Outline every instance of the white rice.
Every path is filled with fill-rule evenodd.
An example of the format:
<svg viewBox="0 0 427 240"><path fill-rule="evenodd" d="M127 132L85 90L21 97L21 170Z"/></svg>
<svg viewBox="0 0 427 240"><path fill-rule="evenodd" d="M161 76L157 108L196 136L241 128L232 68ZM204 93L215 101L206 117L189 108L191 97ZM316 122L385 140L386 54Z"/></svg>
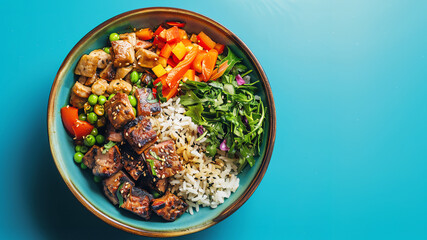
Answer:
<svg viewBox="0 0 427 240"><path fill-rule="evenodd" d="M188 203L189 207L187 211L191 214L198 212L200 206L214 208L223 203L225 199L230 197L231 193L235 192L239 185L239 181L236 163L237 159L228 158L222 155L213 159L205 155L206 147L206 137L197 142L198 135L197 130L197 125L193 123L190 117L184 115L185 109L179 102L179 98L175 97L165 103L161 104L162 112L154 118L154 128L157 132L160 141L172 139L175 141L177 152L183 162L184 170L178 173L170 179L171 191L183 199Z"/></svg>

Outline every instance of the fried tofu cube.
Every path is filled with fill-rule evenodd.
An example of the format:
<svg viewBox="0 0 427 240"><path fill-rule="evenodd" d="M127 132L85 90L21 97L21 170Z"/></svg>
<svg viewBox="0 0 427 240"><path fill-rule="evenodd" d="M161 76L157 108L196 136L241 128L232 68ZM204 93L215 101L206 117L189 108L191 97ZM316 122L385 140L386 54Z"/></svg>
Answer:
<svg viewBox="0 0 427 240"><path fill-rule="evenodd" d="M135 60L135 55L134 48L130 42L125 40L119 40L111 42L111 43L113 51L113 62L115 67L124 67L133 64Z"/></svg>
<svg viewBox="0 0 427 240"><path fill-rule="evenodd" d="M83 55L80 59L75 69L74 73L77 75L81 75L87 77L92 77L96 72L99 60L98 56Z"/></svg>

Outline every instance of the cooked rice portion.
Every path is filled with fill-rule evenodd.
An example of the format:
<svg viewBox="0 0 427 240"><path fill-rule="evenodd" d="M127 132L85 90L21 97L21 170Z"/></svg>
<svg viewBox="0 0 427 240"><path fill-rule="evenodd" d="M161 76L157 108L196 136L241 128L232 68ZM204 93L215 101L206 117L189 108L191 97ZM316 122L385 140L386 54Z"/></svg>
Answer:
<svg viewBox="0 0 427 240"><path fill-rule="evenodd" d="M193 208L199 212L199 206L215 208L231 195L231 193L236 191L239 185L239 181L236 163L237 159L228 158L222 155L213 159L204 154L206 147L206 137L196 142L198 136L197 129L197 125L193 123L190 117L184 115L185 109L179 102L180 98L176 97L162 104L162 113L156 116L153 122L153 128L158 134L159 141L174 140L177 148L177 152L183 162L184 170L175 175L170 179L171 191L184 199L189 205L188 212L193 215Z"/></svg>

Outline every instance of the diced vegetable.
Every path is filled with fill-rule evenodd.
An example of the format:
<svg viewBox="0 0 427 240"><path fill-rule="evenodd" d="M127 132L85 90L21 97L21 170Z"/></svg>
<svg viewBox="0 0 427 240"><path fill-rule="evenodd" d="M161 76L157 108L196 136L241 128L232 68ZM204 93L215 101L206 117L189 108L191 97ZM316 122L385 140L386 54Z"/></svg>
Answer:
<svg viewBox="0 0 427 240"><path fill-rule="evenodd" d="M198 42L197 35L193 34L192 34L190 38L190 41L194 43L197 43Z"/></svg>
<svg viewBox="0 0 427 240"><path fill-rule="evenodd" d="M195 71L201 73L202 71L202 61L206 55L207 53L203 51L204 52L199 52L194 61L192 66Z"/></svg>
<svg viewBox="0 0 427 240"><path fill-rule="evenodd" d="M183 81L185 78L185 80L189 80L193 81L194 80L195 72L193 69L189 69L184 75L183 77Z"/></svg>
<svg viewBox="0 0 427 240"><path fill-rule="evenodd" d="M67 106L62 108L61 109L61 116L63 124L66 129L71 135L77 139L81 139L92 131L93 128L94 127L87 122L78 119L78 109L74 107Z"/></svg>
<svg viewBox="0 0 427 240"><path fill-rule="evenodd" d="M176 26L181 28L185 26L185 23L182 22L170 21L165 23L169 24L168 25L172 26Z"/></svg>
<svg viewBox="0 0 427 240"><path fill-rule="evenodd" d="M182 61L177 64L168 75L166 79L167 84L170 88L176 85L176 83L180 80L190 67L198 53L198 49L197 48L193 48L185 57Z"/></svg>
<svg viewBox="0 0 427 240"><path fill-rule="evenodd" d="M172 46L171 48L170 44L166 43L164 47L161 50L159 55L167 59L168 58L169 58L172 52Z"/></svg>
<svg viewBox="0 0 427 240"><path fill-rule="evenodd" d="M161 26L160 25L154 33L155 36L157 36L165 29Z"/></svg>
<svg viewBox="0 0 427 240"><path fill-rule="evenodd" d="M202 80L207 81L209 80L211 76L217 60L218 54L217 50L213 49L211 49L202 60Z"/></svg>
<svg viewBox="0 0 427 240"><path fill-rule="evenodd" d="M210 50L215 47L215 45L216 43L208 36L203 32L200 32L197 36L198 41L199 45L203 47L205 49Z"/></svg>
<svg viewBox="0 0 427 240"><path fill-rule="evenodd" d="M157 77L160 77L167 73L166 71L161 64L158 64L158 65L152 68L152 70Z"/></svg>
<svg viewBox="0 0 427 240"><path fill-rule="evenodd" d="M172 51L176 57L180 60L184 57L186 53L186 49L184 44L181 42L179 42L173 49Z"/></svg>
<svg viewBox="0 0 427 240"><path fill-rule="evenodd" d="M140 29L140 30L136 32L136 37L137 37L142 40L149 40L153 38L153 33L151 29L149 28L143 28L145 29Z"/></svg>
<svg viewBox="0 0 427 240"><path fill-rule="evenodd" d="M166 36L166 40L169 44L169 42L177 41L179 40L181 35L180 34L178 27L174 26L174 27L167 29L165 34Z"/></svg>
<svg viewBox="0 0 427 240"><path fill-rule="evenodd" d="M216 43L214 47L214 50L215 48L218 52L218 54L222 54L224 50L225 46L223 44L217 43Z"/></svg>

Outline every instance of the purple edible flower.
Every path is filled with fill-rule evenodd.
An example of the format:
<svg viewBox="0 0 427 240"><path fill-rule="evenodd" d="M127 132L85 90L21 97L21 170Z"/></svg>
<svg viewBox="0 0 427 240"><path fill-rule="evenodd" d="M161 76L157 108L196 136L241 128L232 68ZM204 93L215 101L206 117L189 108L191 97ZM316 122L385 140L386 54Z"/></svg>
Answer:
<svg viewBox="0 0 427 240"><path fill-rule="evenodd" d="M241 119L243 123L246 127L248 129L250 129L249 123L247 118L244 114L242 117L241 115Z"/></svg>
<svg viewBox="0 0 427 240"><path fill-rule="evenodd" d="M227 142L225 138L222 143L220 145L220 150L225 151L229 151L229 149L226 144L226 143Z"/></svg>
<svg viewBox="0 0 427 240"><path fill-rule="evenodd" d="M202 126L200 124L197 128L197 130L199 134L203 134L205 130L206 129Z"/></svg>
<svg viewBox="0 0 427 240"><path fill-rule="evenodd" d="M244 79L239 75L241 74L238 74L235 79L236 79L238 85L242 85L246 83Z"/></svg>

